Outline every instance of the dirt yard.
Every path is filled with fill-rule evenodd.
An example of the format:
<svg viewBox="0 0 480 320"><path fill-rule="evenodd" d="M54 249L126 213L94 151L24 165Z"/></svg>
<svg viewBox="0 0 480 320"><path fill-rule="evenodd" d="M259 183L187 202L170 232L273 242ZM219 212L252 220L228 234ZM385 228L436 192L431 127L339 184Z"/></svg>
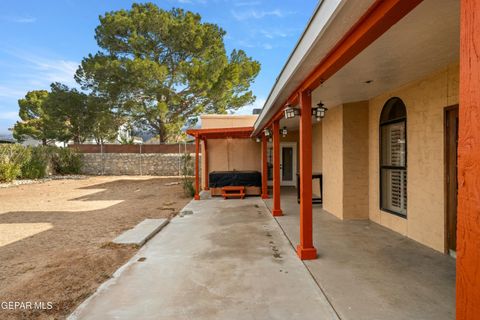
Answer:
<svg viewBox="0 0 480 320"><path fill-rule="evenodd" d="M136 248L113 246L108 243L121 233L147 218L173 217L188 201L180 185L165 185L178 180L172 179L148 177L92 177L80 180L64 180L0 189L0 303L4 303L0 310L0 319L63 319L135 253ZM5 302L44 302L44 309L50 309L48 303L52 303L51 310L13 311L6 311Z"/></svg>

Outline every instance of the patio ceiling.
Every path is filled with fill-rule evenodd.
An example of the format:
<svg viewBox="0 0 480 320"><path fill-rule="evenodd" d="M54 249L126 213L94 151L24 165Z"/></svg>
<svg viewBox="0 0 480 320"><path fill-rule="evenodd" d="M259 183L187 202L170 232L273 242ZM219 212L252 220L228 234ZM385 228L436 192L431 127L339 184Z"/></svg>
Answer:
<svg viewBox="0 0 480 320"><path fill-rule="evenodd" d="M325 82L313 92L313 101L314 105L320 101L330 108L343 103L367 100L438 71L459 60L459 18L460 14L459 1L453 0L424 0L421 4L378 39L332 77Z"/></svg>
<svg viewBox="0 0 480 320"><path fill-rule="evenodd" d="M357 101L367 100L411 82L420 79L453 63L458 62L459 58L459 0L423 0L417 7L364 50L334 75L313 91L312 103L314 105L321 101L329 108L345 103ZM298 118L282 119L280 123L281 127L285 126L290 130L296 130L299 126Z"/></svg>

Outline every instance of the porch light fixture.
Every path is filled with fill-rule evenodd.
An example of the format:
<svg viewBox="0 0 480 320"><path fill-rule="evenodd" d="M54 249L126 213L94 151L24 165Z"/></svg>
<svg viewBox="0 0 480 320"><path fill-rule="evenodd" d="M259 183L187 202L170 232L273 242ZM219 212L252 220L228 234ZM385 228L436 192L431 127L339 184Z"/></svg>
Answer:
<svg viewBox="0 0 480 320"><path fill-rule="evenodd" d="M287 127L285 126L281 129L280 130L280 134L284 137L286 137L288 133Z"/></svg>
<svg viewBox="0 0 480 320"><path fill-rule="evenodd" d="M256 137L256 141L257 143L261 142L261 139L258 137Z"/></svg>
<svg viewBox="0 0 480 320"><path fill-rule="evenodd" d="M264 133L266 137L271 137L271 133L272 134L270 130L270 128L269 130L268 128L264 130Z"/></svg>
<svg viewBox="0 0 480 320"><path fill-rule="evenodd" d="M300 110L295 108L290 107L292 106L287 106L287 107L284 111L285 118L288 119L293 118L299 115L300 115Z"/></svg>
<svg viewBox="0 0 480 320"><path fill-rule="evenodd" d="M325 115L325 114L328 109L326 108L322 102L321 102L317 104L317 107L312 109L312 115L317 119L315 120L319 121L326 116Z"/></svg>

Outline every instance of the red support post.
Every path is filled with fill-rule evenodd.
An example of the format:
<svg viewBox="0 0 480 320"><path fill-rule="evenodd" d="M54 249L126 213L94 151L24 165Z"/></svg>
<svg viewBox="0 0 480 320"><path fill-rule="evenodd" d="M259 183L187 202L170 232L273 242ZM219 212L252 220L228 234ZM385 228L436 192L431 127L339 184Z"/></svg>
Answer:
<svg viewBox="0 0 480 320"><path fill-rule="evenodd" d="M458 153L458 186L457 237L456 284L456 320L478 319L480 315L480 191L480 49L480 0L461 0L460 27L460 80L459 103L459 130Z"/></svg>
<svg viewBox="0 0 480 320"><path fill-rule="evenodd" d="M274 203L273 209L273 213L272 211L273 216L282 216L283 214L281 209L280 196L280 133L279 120L273 121L273 129L272 127L273 135L273 205Z"/></svg>
<svg viewBox="0 0 480 320"><path fill-rule="evenodd" d="M313 245L312 208L312 137L311 94L307 91L303 91L300 95L300 106L301 110L300 121L300 134L299 138L300 142L300 225L300 243L297 247L297 255L303 260L317 259L317 252Z"/></svg>
<svg viewBox="0 0 480 320"><path fill-rule="evenodd" d="M194 199L196 200L200 200L199 191L200 190L199 183L199 140L198 136L195 136L195 150L196 154L195 159L195 194Z"/></svg>
<svg viewBox="0 0 480 320"><path fill-rule="evenodd" d="M204 166L203 174L204 174L205 179L205 183L204 190L209 190L209 167L208 158L207 139L203 139L204 149L204 155L203 153L204 160L203 160L205 165Z"/></svg>
<svg viewBox="0 0 480 320"><path fill-rule="evenodd" d="M268 146L267 143L267 137L264 135L262 135L262 195L262 199L267 199L269 198L268 191L268 171L267 160L268 162L267 155Z"/></svg>

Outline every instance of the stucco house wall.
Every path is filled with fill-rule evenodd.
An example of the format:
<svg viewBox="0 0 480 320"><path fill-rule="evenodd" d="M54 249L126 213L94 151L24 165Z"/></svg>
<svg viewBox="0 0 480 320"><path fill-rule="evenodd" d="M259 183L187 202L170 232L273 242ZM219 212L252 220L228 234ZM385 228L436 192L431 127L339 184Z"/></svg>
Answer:
<svg viewBox="0 0 480 320"><path fill-rule="evenodd" d="M368 219L368 143L368 101L345 104L330 108L323 120L323 157L322 164L324 183L324 195L323 208L341 219Z"/></svg>
<svg viewBox="0 0 480 320"><path fill-rule="evenodd" d="M208 163L208 172L202 169L202 188L206 188L206 175L210 172L214 171L251 170L261 171L261 144L252 139L234 139L229 138L225 139L211 139L207 141ZM212 128L223 128L246 127L252 127L258 116L256 115L203 115L201 118L201 129ZM205 168L205 157L202 157L201 167ZM202 156L205 152L203 143L201 143Z"/></svg>
<svg viewBox="0 0 480 320"><path fill-rule="evenodd" d="M425 78L374 98L369 101L369 201L370 205L369 216L371 220L441 252L445 251L445 203L444 186L445 182L444 169L444 108L458 103L459 71L458 64L454 64ZM406 105L407 116L407 219L402 218L380 210L379 205L379 122L380 114L384 104L390 97L400 97Z"/></svg>
<svg viewBox="0 0 480 320"><path fill-rule="evenodd" d="M331 108L322 120L322 134L323 138L322 149L323 158L322 162L323 176L323 209L333 214L342 220L343 217L343 105Z"/></svg>
<svg viewBox="0 0 480 320"><path fill-rule="evenodd" d="M368 149L369 129L368 131L369 109L368 100L361 102L349 103L343 105L343 180L344 187L343 196L343 219L368 219L369 201L368 197L369 185L368 161L369 157Z"/></svg>

